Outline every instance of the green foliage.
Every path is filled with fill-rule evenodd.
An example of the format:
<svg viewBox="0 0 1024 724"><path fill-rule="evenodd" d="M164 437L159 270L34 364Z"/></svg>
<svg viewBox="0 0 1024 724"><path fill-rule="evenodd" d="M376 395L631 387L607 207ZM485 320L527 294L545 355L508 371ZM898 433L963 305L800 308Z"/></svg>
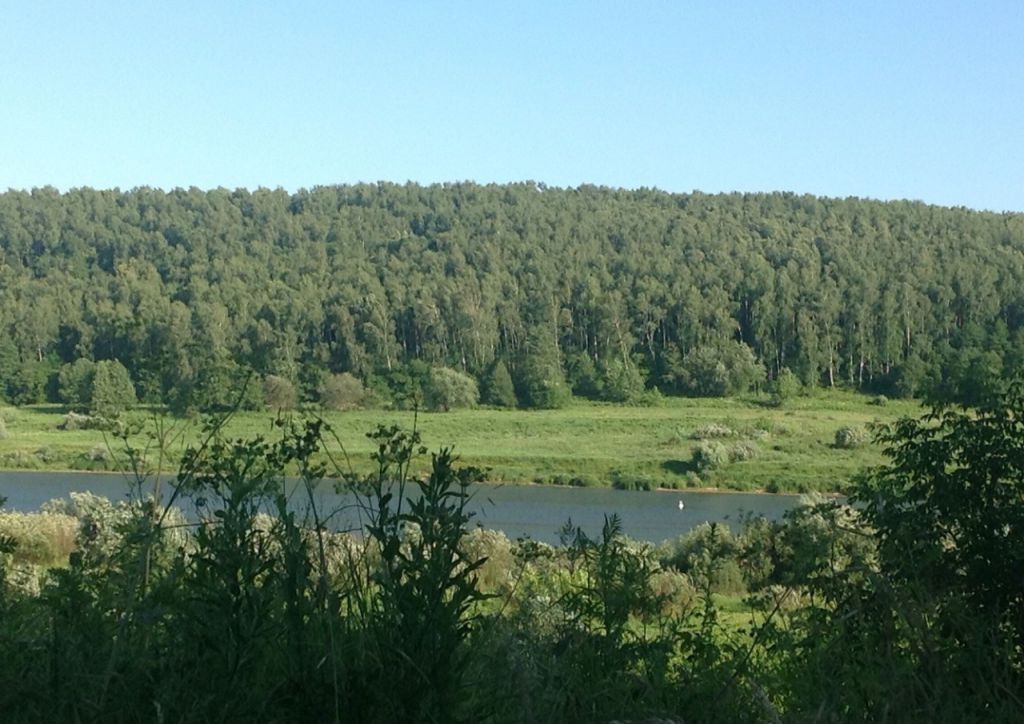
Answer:
<svg viewBox="0 0 1024 724"><path fill-rule="evenodd" d="M356 409L362 406L367 397L367 393L361 381L351 374L346 372L327 376L323 381L320 391L320 401L326 409L341 410Z"/></svg>
<svg viewBox="0 0 1024 724"><path fill-rule="evenodd" d="M616 357L608 361L605 367L602 394L604 399L615 402L628 403L635 403L641 400L645 390L644 378L638 365L632 360Z"/></svg>
<svg viewBox="0 0 1024 724"><path fill-rule="evenodd" d="M777 373L775 377L768 386L768 390L771 395L771 400L774 405L779 406L784 405L800 394L802 386L798 377L790 370L784 367Z"/></svg>
<svg viewBox="0 0 1024 724"><path fill-rule="evenodd" d="M479 402L479 394L476 380L468 374L450 368L441 367L432 369L424 389L424 401L428 409L448 411L452 409L473 407Z"/></svg>
<svg viewBox="0 0 1024 724"><path fill-rule="evenodd" d="M834 446L839 449L853 449L867 444L870 440L870 436L867 430L862 427L857 427L845 426L838 429L835 434L834 442Z"/></svg>
<svg viewBox="0 0 1024 724"><path fill-rule="evenodd" d="M604 381L598 370L597 366L591 356L585 352L579 351L574 351L566 355L565 365L567 382L573 394L590 399L602 399L604 391Z"/></svg>
<svg viewBox="0 0 1024 724"><path fill-rule="evenodd" d="M480 472L456 468L449 449L434 455L427 476L414 475L414 458L424 451L418 433L383 426L370 435L376 472L366 475L333 466L332 432L321 419L299 424L279 419L272 437L230 438L221 419L211 421L201 442L191 448L164 497L144 495L141 477L130 500L114 504L82 493L34 515L0 514L0 710L11 721L225 721L605 721L647 718L693 721L1019 721L1024 710L1024 672L1021 668L1024 548L1014 532L1024 525L1024 387L1018 383L973 409L937 408L926 420L901 420L881 434L890 462L858 479L852 503L810 498L780 521L748 518L739 533L708 523L655 550L625 539L618 518L608 515L597 538L568 523L559 548L469 528L468 485ZM351 534L330 532L339 512L318 509L316 488L330 473L360 497ZM747 440L730 434L700 441L729 451ZM185 501L198 515L190 524L171 505ZM36 561L59 566L43 576ZM730 431L749 428L730 417Z"/></svg>
<svg viewBox="0 0 1024 724"><path fill-rule="evenodd" d="M1012 533L1024 525L1024 384L1018 378L1004 394L983 400L971 411L935 409L927 420L904 419L884 431L879 438L892 462L888 467L874 470L862 478L853 497L864 504L866 521L878 530L880 564L884 572L899 581L921 586L953 615L957 614L954 604L965 606L986 625L1008 625L1018 644L1024 640L1024 592L1017 579L1024 568L1024 542Z"/></svg>
<svg viewBox="0 0 1024 724"><path fill-rule="evenodd" d="M484 378L481 393L481 400L486 404L507 408L516 408L517 402L513 381L508 369L503 360L497 358L490 366Z"/></svg>
<svg viewBox="0 0 1024 724"><path fill-rule="evenodd" d="M739 433L730 426L715 422L703 425L695 430L690 435L691 438L697 440L711 440L736 437Z"/></svg>
<svg viewBox="0 0 1024 724"><path fill-rule="evenodd" d="M0 416L0 440L6 440L10 435L6 423L2 416Z"/></svg>
<svg viewBox="0 0 1024 724"><path fill-rule="evenodd" d="M720 468L730 461L729 447L721 442L713 441L701 441L693 450L691 461L692 468L699 473L709 472Z"/></svg>
<svg viewBox="0 0 1024 724"><path fill-rule="evenodd" d="M0 512L0 540L13 541L12 562L44 566L60 565L65 564L74 547L78 522L76 518L67 515L47 513Z"/></svg>
<svg viewBox="0 0 1024 724"><path fill-rule="evenodd" d="M127 410L132 408L137 402L135 389L128 371L118 360L104 360L96 363L92 379L92 388L89 400L89 406L90 412L105 418L115 418Z"/></svg>
<svg viewBox="0 0 1024 724"><path fill-rule="evenodd" d="M417 409L423 406L424 398L424 389L428 386L431 368L429 364L422 360L414 359L403 365L388 370L382 374L388 387L388 393L396 407L400 409Z"/></svg>
<svg viewBox="0 0 1024 724"><path fill-rule="evenodd" d="M96 365L92 360L85 358L79 358L74 362L61 367L58 377L59 394L61 401L68 405L73 411L84 412L88 411L91 407Z"/></svg>
<svg viewBox="0 0 1024 724"><path fill-rule="evenodd" d="M498 185L355 184L289 192L237 189L9 191L0 195L0 250L6 265L0 292L0 396L18 405L59 399L58 370L80 358L121 360L145 402L166 402L181 412L230 406L245 375L275 373L294 381L306 397L315 396L321 374L345 369L368 382L372 374L406 374L411 363L481 372L497 356L511 363L518 385L522 360L537 340L556 356L576 393L600 399L616 359L636 360L663 389L693 393L744 388L750 381L716 369L732 348L745 343L774 377L787 367L807 385L842 385L885 394L918 395L933 388L947 400L973 395L970 370L1004 373L1020 367L1024 346L1018 289L1024 287L1024 270L1014 259L1024 243L1024 229L1013 217L912 203L829 199L787 194L671 194L647 189L549 188L530 183ZM203 385L221 389L227 378L235 395L211 400ZM412 389L404 389L395 403L413 408ZM678 351L697 354L684 365ZM225 357L244 374L224 369Z"/></svg>
<svg viewBox="0 0 1024 724"><path fill-rule="evenodd" d="M938 407L922 420L905 418L879 435L890 462L861 476L851 497L856 507L843 509L833 503L803 509L785 533L788 542L771 548L791 550L789 574L806 589L810 601L784 624L766 631L768 644L780 652L779 699L795 717L822 716L849 720L1016 721L1024 714L1024 676L1018 655L1023 637L1024 596L1018 578L1024 564L1024 548L1012 533L1024 520L1020 489L1024 482L1024 396L1018 381L1006 393L983 399L975 409L961 411Z"/></svg>
<svg viewBox="0 0 1024 724"><path fill-rule="evenodd" d="M517 397L528 407L538 409L557 409L567 406L571 400L571 392L565 381L564 374L556 350L539 345L536 345L526 356L518 371L520 375L519 386L521 392Z"/></svg>
<svg viewBox="0 0 1024 724"><path fill-rule="evenodd" d="M765 370L755 357L752 350L743 343L730 341L717 346L699 346L682 357L672 374L675 386L692 395L701 396L727 396L742 393L764 380Z"/></svg>
<svg viewBox="0 0 1024 724"><path fill-rule="evenodd" d="M467 508L469 483L480 479L480 470L453 468L455 458L447 448L432 456L431 475L424 481L409 481L408 472L413 456L422 451L418 434L382 427L370 435L379 445L374 457L379 471L367 480L349 476L349 484L368 492L364 510L369 518L366 529L381 567L375 576L379 584L375 599L364 611L366 629L374 641L374 665L390 685L375 694L375 719L382 721L428 721L455 720L468 690L465 678L470 654L465 644L480 622L472 613L473 606L486 598L478 589L477 572L484 559L467 557L468 549L462 545L470 518Z"/></svg>
<svg viewBox="0 0 1024 724"><path fill-rule="evenodd" d="M296 386L289 379L276 375L266 375L263 380L264 396L267 405L272 409L285 410L295 409L298 401Z"/></svg>
<svg viewBox="0 0 1024 724"><path fill-rule="evenodd" d="M263 385L251 370L237 363L224 352L204 354L191 361L189 374L176 382L168 394L168 403L171 411L178 415L193 415L198 412L207 413L225 412L232 410L259 410L264 408Z"/></svg>

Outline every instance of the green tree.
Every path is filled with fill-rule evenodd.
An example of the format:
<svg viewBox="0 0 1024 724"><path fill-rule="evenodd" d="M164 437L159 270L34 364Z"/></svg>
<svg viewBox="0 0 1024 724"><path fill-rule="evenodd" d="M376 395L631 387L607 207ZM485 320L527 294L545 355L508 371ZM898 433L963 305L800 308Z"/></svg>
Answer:
<svg viewBox="0 0 1024 724"><path fill-rule="evenodd" d="M86 411L90 409L95 376L96 366L92 360L85 358L80 358L73 363L62 366L58 376L59 393L60 399L72 409L78 411Z"/></svg>
<svg viewBox="0 0 1024 724"><path fill-rule="evenodd" d="M674 371L675 383L691 395L718 397L738 394L747 391L765 378L765 368L758 362L749 346L739 342L730 341L716 346L701 346L686 354L680 361Z"/></svg>
<svg viewBox="0 0 1024 724"><path fill-rule="evenodd" d="M440 367L431 369L424 391L424 400L428 409L449 411L450 409L472 407L479 401L479 394L476 381L472 376L450 368Z"/></svg>
<svg viewBox="0 0 1024 724"><path fill-rule="evenodd" d="M935 408L924 420L904 419L879 436L892 463L863 477L853 497L864 505L866 521L878 532L880 564L884 572L900 583L924 587L940 608L956 602L957 607L945 611L952 614L965 605L993 626L1011 626L1018 646L1024 645L1024 588L1020 584L1020 572L1024 570L1024 538L1012 533L1024 529L1024 382L1018 378L1005 393L991 393L968 408Z"/></svg>
<svg viewBox="0 0 1024 724"><path fill-rule="evenodd" d="M292 409L296 406L298 398L295 386L289 379L276 375L267 375L264 379L264 396L267 405L274 409L281 409L285 410Z"/></svg>
<svg viewBox="0 0 1024 724"><path fill-rule="evenodd" d="M323 381L320 391L320 400L325 408L336 410L356 409L363 405L368 394L361 381L350 373L345 372L339 374L329 375Z"/></svg>
<svg viewBox="0 0 1024 724"><path fill-rule="evenodd" d="M624 359L616 356L605 365L604 372L603 397L609 401L618 402L634 402L641 398L645 390L644 378L639 366L634 360Z"/></svg>
<svg viewBox="0 0 1024 724"><path fill-rule="evenodd" d="M513 408L517 406L517 401L512 378L504 361L499 358L494 361L485 375L481 398L484 403L500 407Z"/></svg>
<svg viewBox="0 0 1024 724"><path fill-rule="evenodd" d="M799 378L788 368L784 367L779 371L774 380L772 380L768 387L771 397L772 404L780 406L785 404L799 395L802 387Z"/></svg>
<svg viewBox="0 0 1024 724"><path fill-rule="evenodd" d="M831 522L812 536L820 542L810 576L802 576L809 601L790 631L771 644L784 660L789 710L822 718L863 721L1019 721L1024 713L1024 674L1019 663L1024 641L1024 538L1016 534L1024 523L1024 386L1018 378L1005 393L990 393L970 407L935 407L922 419L903 419L878 434L890 462L864 474L854 485L851 508L828 502L813 508ZM874 551L849 558L843 551L843 531L855 531L862 540L873 540Z"/></svg>
<svg viewBox="0 0 1024 724"><path fill-rule="evenodd" d="M91 394L89 400L90 412L105 417L114 418L135 405L137 401L135 389L127 369L117 360L104 360L96 363L93 377Z"/></svg>
<svg viewBox="0 0 1024 724"><path fill-rule="evenodd" d="M528 407L540 409L555 409L567 406L571 400L571 393L566 383L557 352L553 347L546 348L538 345L526 353L522 364L518 368L520 378L519 385L521 392L518 396Z"/></svg>

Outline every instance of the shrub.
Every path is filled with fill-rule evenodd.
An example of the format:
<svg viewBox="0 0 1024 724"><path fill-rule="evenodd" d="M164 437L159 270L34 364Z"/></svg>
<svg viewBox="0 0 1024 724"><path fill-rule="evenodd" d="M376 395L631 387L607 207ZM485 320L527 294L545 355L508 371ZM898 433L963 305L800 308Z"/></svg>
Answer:
<svg viewBox="0 0 1024 724"><path fill-rule="evenodd" d="M484 561L477 570L477 581L481 590L491 592L509 588L512 584L516 564L511 542L503 532L481 528L475 528L463 536L460 546L460 552L464 561Z"/></svg>
<svg viewBox="0 0 1024 724"><path fill-rule="evenodd" d="M74 412L69 412L64 418L62 422L57 425L57 429L65 431L72 431L93 429L99 425L92 417Z"/></svg>
<svg viewBox="0 0 1024 724"><path fill-rule="evenodd" d="M865 445L870 439L867 430L862 427L855 427L845 426L838 429L835 434L835 438L834 447L841 449L853 449Z"/></svg>
<svg viewBox="0 0 1024 724"><path fill-rule="evenodd" d="M656 572L652 575L650 583L652 591L661 603L662 608L661 615L678 617L684 615L693 609L697 601L697 591L688 575L668 568Z"/></svg>
<svg viewBox="0 0 1024 724"><path fill-rule="evenodd" d="M703 440L725 438L733 437L737 436L737 432L730 427L717 423L710 423L694 430L690 437L696 440Z"/></svg>
<svg viewBox="0 0 1024 724"><path fill-rule="evenodd" d="M13 555L13 562L45 566L53 566L67 564L69 554L74 550L78 519L65 514L51 513L27 513L6 511L0 513L0 538L6 537L15 541L16 545Z"/></svg>
<svg viewBox="0 0 1024 724"><path fill-rule="evenodd" d="M649 491L658 488L657 481L648 476L633 474L627 474L620 471L614 471L612 474L612 486L616 489L630 491Z"/></svg>
<svg viewBox="0 0 1024 724"><path fill-rule="evenodd" d="M452 409L472 407L476 405L479 399L478 385L473 377L460 371L445 367L439 367L431 369L424 391L424 400L427 407L432 410L439 410L448 411Z"/></svg>
<svg viewBox="0 0 1024 724"><path fill-rule="evenodd" d="M888 398L884 395L878 395L873 397L869 400L869 404L877 406L885 406L888 402Z"/></svg>
<svg viewBox="0 0 1024 724"><path fill-rule="evenodd" d="M297 403L297 393L295 385L289 379L276 375L267 375L264 379L264 395L266 403L271 408L284 410L293 409Z"/></svg>
<svg viewBox="0 0 1024 724"><path fill-rule="evenodd" d="M729 448L719 442L702 441L693 451L691 460L693 468L700 473L707 472L719 468L729 462L730 458Z"/></svg>
<svg viewBox="0 0 1024 724"><path fill-rule="evenodd" d="M765 378L765 370L749 346L740 342L730 341L717 346L705 346L694 348L672 365L669 379L675 386L691 395L717 397L739 394L760 383Z"/></svg>
<svg viewBox="0 0 1024 724"><path fill-rule="evenodd" d="M759 448L753 441L747 440L742 440L733 445L729 450L729 456L730 460L735 462L749 460L755 457L759 454Z"/></svg>
<svg viewBox="0 0 1024 724"><path fill-rule="evenodd" d="M5 423L4 419L0 416L0 440L7 439L9 436L8 430Z"/></svg>
<svg viewBox="0 0 1024 724"><path fill-rule="evenodd" d="M784 367L779 372L776 377L769 385L769 391L771 394L770 402L775 406L781 406L801 393L801 385L799 380L795 374L789 369Z"/></svg>
<svg viewBox="0 0 1024 724"><path fill-rule="evenodd" d="M325 408L336 410L343 410L360 408L366 399L366 391L360 379L347 372L328 376L324 381L320 390L320 399Z"/></svg>

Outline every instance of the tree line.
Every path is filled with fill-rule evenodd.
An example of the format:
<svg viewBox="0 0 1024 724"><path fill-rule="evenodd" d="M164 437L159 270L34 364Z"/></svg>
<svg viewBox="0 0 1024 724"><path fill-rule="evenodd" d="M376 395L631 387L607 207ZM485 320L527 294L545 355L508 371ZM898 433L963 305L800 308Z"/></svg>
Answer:
<svg viewBox="0 0 1024 724"><path fill-rule="evenodd" d="M382 183L281 190L37 189L0 193L0 396L15 404L80 399L85 360L123 365L139 399L184 410L233 405L243 380L257 377L253 398L283 389L286 398L319 399L330 389L358 384L351 397L397 403L429 392L431 383L496 404L552 407L575 395L627 401L654 389L670 394L730 395L792 373L803 386L844 386L886 394L970 397L979 382L1021 367L1024 352L1024 216L897 202L777 194L673 194L651 189L553 188L529 182L503 185Z"/></svg>

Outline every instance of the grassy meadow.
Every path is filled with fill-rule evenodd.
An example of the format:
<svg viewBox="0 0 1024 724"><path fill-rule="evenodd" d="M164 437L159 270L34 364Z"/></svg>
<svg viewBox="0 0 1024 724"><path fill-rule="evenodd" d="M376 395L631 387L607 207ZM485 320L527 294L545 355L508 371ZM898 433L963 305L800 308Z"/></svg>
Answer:
<svg viewBox="0 0 1024 724"><path fill-rule="evenodd" d="M579 400L563 410L521 411L482 409L435 413L370 410L325 413L354 469L368 469L373 443L365 434L379 425L417 426L429 450L452 444L464 463L488 468L491 479L520 482L635 487L701 487L778 492L838 491L857 470L883 461L877 446L868 442L849 449L836 448L836 431L845 426L860 429L922 412L918 402L888 399L883 405L866 396L840 390L788 400L782 408L770 408L762 398L666 398L652 407L627 407ZM7 469L112 470L121 467L120 441L96 429L58 430L67 412L56 406L2 409L7 434L0 442L0 466ZM198 421L164 419L172 468L185 444L199 442L204 431ZM228 436L272 435L273 412L233 414L224 429ZM702 439L718 442L728 451L741 445L742 455L707 468L694 464L693 454ZM130 438L139 449L148 447L147 460L153 465L157 460L154 443L146 436L156 428L154 415L137 411L133 417L147 431Z"/></svg>
<svg viewBox="0 0 1024 724"><path fill-rule="evenodd" d="M566 409L544 411L477 409L433 413L386 410L361 410L324 413L355 469L367 469L373 444L365 434L379 425L398 425L409 429L415 424L429 449L453 445L464 463L490 469L490 479L503 481L628 487L707 488L804 492L840 490L851 475L864 467L882 462L880 451L871 442L848 449L835 447L835 433L842 427L863 429L874 422L886 422L922 412L917 402L892 400L880 405L867 396L833 390L791 400L781 407L772 407L757 397L721 399L666 398L653 407L634 407L578 401ZM96 429L60 430L66 411L58 405L0 409L8 435L0 441L0 467L8 469L111 470L121 467L120 442ZM240 412L231 417L224 429L228 436L273 435L274 412ZM186 444L195 444L203 434L199 421L164 419L171 441L168 458L172 467ZM695 464L693 454L702 441L710 440L727 450L742 446L742 454L707 467ZM152 464L158 458L145 432L131 438L138 448L149 446L148 460ZM154 415L137 411L134 416L145 430L154 430Z"/></svg>

